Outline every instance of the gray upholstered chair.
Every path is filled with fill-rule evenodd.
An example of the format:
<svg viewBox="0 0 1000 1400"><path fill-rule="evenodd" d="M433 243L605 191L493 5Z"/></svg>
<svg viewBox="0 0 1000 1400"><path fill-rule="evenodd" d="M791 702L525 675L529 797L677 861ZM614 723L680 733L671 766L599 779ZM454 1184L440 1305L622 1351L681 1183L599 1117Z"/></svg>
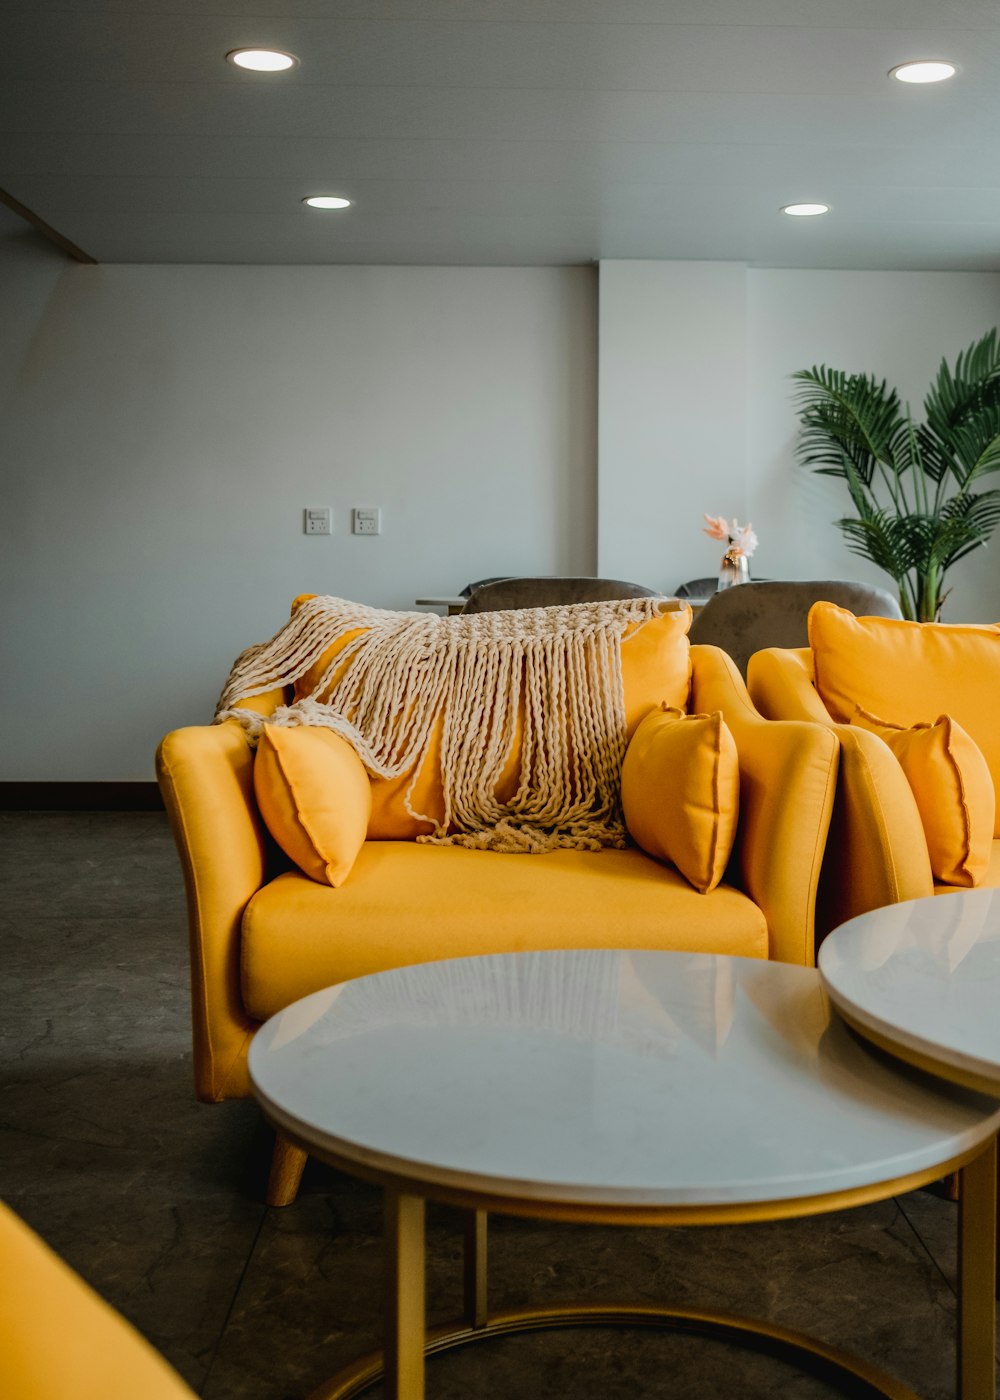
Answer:
<svg viewBox="0 0 1000 1400"><path fill-rule="evenodd" d="M524 608L568 605L576 603L660 596L657 590L626 581L587 577L510 577L482 584L473 591L463 609L465 614Z"/></svg>
<svg viewBox="0 0 1000 1400"><path fill-rule="evenodd" d="M695 618L690 631L690 643L715 645L729 653L745 678L750 655L767 647L801 647L808 644L807 619L810 608L817 601L830 601L860 616L902 617L897 600L883 588L857 582L830 580L751 582L714 594Z"/></svg>
<svg viewBox="0 0 1000 1400"><path fill-rule="evenodd" d="M706 598L714 594L717 590L717 576L711 576L687 580L675 588L675 596L683 599L694 598Z"/></svg>

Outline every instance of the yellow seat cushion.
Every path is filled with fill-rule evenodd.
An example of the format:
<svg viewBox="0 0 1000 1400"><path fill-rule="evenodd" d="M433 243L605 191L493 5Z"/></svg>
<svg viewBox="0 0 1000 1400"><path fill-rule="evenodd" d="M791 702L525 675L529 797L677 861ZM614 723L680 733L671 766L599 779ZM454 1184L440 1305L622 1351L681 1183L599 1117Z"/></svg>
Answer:
<svg viewBox="0 0 1000 1400"><path fill-rule="evenodd" d="M366 770L354 749L342 738L326 728L300 726L286 727L266 726L261 732L254 765L254 788L260 813L270 833L292 861L312 879L336 888L344 883L365 840L371 807L371 789Z"/></svg>
<svg viewBox="0 0 1000 1400"><path fill-rule="evenodd" d="M934 880L941 883L967 887L978 885L989 867L992 850L995 809L994 787L986 762L978 747L952 717L943 714L935 722L903 728L888 725L859 708L854 723L878 735L893 752L911 787L921 818Z"/></svg>
<svg viewBox="0 0 1000 1400"><path fill-rule="evenodd" d="M244 913L241 944L241 979L244 1004L251 1015L263 1020L298 998L333 983L406 964L492 952L594 947L704 951L767 958L769 932L763 915L747 896L725 884L701 897L679 873L634 850L560 850L541 855L513 855L407 842L366 842L348 881L336 892L292 871L278 877L255 894Z"/></svg>
<svg viewBox="0 0 1000 1400"><path fill-rule="evenodd" d="M692 614L687 606L667 609L650 620L629 625L622 636L621 653L626 726L630 737L640 720L662 701L684 710L687 705L691 677L690 650L687 634ZM413 783L410 802L413 809L441 823L444 817L444 801L440 775L442 722L438 720L415 778L412 769L394 778L371 777L372 807L368 828L369 840L406 840L433 831L432 822L417 820L407 809L403 799ZM336 666L337 657L364 629L354 629L337 640L295 683L295 700L312 694L322 700L351 660ZM519 785L521 762L520 725L518 735L495 791L500 803L511 801ZM313 595L303 595L294 601L293 609Z"/></svg>
<svg viewBox="0 0 1000 1400"><path fill-rule="evenodd" d="M908 728L925 721L929 715L947 714L959 723L983 753L996 791L1000 782L1000 725L997 721L1000 686L1000 627L989 625L953 625L921 623L873 617L859 618L832 603L817 602L810 611L808 625L817 691L833 718L850 724L858 707L894 726ZM994 820L994 836L1000 836L1000 810Z"/></svg>
<svg viewBox="0 0 1000 1400"><path fill-rule="evenodd" d="M638 845L652 857L672 863L699 892L706 895L720 883L729 860L736 832L739 807L739 766L735 742L720 713L689 715L665 705L646 716L638 726L628 746L622 769L622 803L627 830Z"/></svg>

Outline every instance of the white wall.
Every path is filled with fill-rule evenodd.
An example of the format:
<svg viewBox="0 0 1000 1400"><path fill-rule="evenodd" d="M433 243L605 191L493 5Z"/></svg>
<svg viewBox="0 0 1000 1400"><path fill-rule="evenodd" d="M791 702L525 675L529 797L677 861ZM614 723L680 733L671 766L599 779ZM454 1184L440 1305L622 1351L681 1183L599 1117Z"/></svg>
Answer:
<svg viewBox="0 0 1000 1400"><path fill-rule="evenodd" d="M886 575L847 551L834 520L851 513L844 483L817 476L796 465L794 447L798 423L789 375L817 363L875 373L896 385L920 417L922 399L943 355L953 362L956 354L1000 321L1000 274L759 270L732 264L638 262L602 262L600 271L598 572L666 588L717 572L722 549L702 533L704 513L753 521L761 544L750 565L755 576L774 578L860 578L894 589ZM1000 620L1000 531L991 544L954 568L945 614L948 620ZM1000 475L983 485L1000 487Z"/></svg>
<svg viewBox="0 0 1000 1400"><path fill-rule="evenodd" d="M5 781L149 779L155 743L169 727L208 721L229 664L240 649L277 631L295 594L305 591L337 594L380 606L409 608L420 594L451 594L473 579L500 573L594 572L596 278L592 269L269 268L263 267L66 267L29 334L23 320L0 333L21 358L3 426L5 461L2 704L16 720L17 743L4 745ZM361 504L381 506L384 532L375 539L350 536L350 509ZM303 507L332 505L336 529L331 538L303 536Z"/></svg>
<svg viewBox="0 0 1000 1400"><path fill-rule="evenodd" d="M847 552L832 521L847 510L843 488L795 466L790 372L818 361L883 374L917 403L944 353L950 357L1000 320L1000 274L758 271L731 264L603 263L600 272L600 323L593 269L81 267L8 240L0 244L0 408L5 403L0 554L0 697L9 718L0 780L148 779L155 742L168 727L207 720L232 657L278 629L296 592L330 592L393 608L495 573L605 573L664 588L717 570L720 547L701 533L703 512L753 519L762 542L752 564L758 577L885 577ZM1000 537L956 570L946 617L1000 620ZM385 532L375 540L351 537L348 514L355 505L381 506ZM305 538L301 510L320 503L335 509L333 537Z"/></svg>
<svg viewBox="0 0 1000 1400"><path fill-rule="evenodd" d="M29 357L31 339L44 319L46 303L55 295L59 279L68 266L68 259L53 246L0 206L0 290L3 294L0 312L0 413L16 384L21 367ZM2 459L4 469L3 484L7 489L10 461L5 452Z"/></svg>
<svg viewBox="0 0 1000 1400"><path fill-rule="evenodd" d="M701 534L704 513L746 519L746 269L741 264L608 261L600 264L599 334L598 567L601 575L634 580L669 592L688 579L716 573L721 555L719 546Z"/></svg>
<svg viewBox="0 0 1000 1400"><path fill-rule="evenodd" d="M943 356L953 364L958 353L1000 322L1000 274L956 272L875 272L751 270L748 275L748 509L762 540L754 565L759 575L780 578L858 577L894 589L890 579L867 561L848 553L833 520L853 513L844 482L811 473L795 464L794 443L798 426L789 374L820 363L848 371L870 372L896 386L918 420L923 417L922 400ZM986 547L959 563L947 577L954 590L945 607L945 620L1000 621L1000 532ZM983 480L983 488L1000 487L1000 475Z"/></svg>

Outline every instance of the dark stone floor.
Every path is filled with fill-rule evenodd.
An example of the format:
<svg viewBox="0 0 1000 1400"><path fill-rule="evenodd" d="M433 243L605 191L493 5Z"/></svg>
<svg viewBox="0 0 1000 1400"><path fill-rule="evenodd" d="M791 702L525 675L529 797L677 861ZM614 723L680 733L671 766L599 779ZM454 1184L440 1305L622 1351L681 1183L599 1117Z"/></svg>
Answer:
<svg viewBox="0 0 1000 1400"><path fill-rule="evenodd" d="M199 1105L191 1089L184 898L172 842L162 814L0 814L2 1045L0 1195L163 1352L204 1400L299 1400L338 1366L378 1344L380 1320L380 1198L375 1190L311 1163L297 1204L279 1211L260 1203L271 1141L253 1102ZM769 1225L673 1231L561 1226L498 1218L491 1225L491 1300L501 1307L568 1299L662 1301L763 1315L856 1351L900 1376L928 1400L952 1396L956 1206L927 1190L850 1212ZM735 1396L819 1400L836 1392L769 1359L691 1337L596 1328L492 1341L430 1362L429 1400L488 1395L491 1400L693 1400ZM458 1312L460 1292L457 1216L432 1208L429 1225L429 1294L432 1314L445 1318Z"/></svg>

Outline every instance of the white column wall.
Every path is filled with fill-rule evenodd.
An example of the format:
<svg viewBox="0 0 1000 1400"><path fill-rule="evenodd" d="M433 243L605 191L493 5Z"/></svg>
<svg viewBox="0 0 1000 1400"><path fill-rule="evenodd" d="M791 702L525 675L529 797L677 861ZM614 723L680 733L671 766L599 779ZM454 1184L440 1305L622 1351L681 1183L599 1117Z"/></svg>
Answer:
<svg viewBox="0 0 1000 1400"><path fill-rule="evenodd" d="M798 425L789 374L821 363L851 372L869 372L895 386L918 420L923 417L922 400L944 356L952 365L958 353L1000 322L1000 274L955 272L876 272L752 270L748 274L748 508L762 541L755 563L760 574L778 578L860 578L894 589L887 576L867 561L848 552L834 520L853 514L844 482L810 473L795 463L794 448ZM945 620L1000 621L1000 532L987 547L960 561L947 576L953 590L945 609ZM1000 488L999 474L983 480L982 489Z"/></svg>
<svg viewBox="0 0 1000 1400"><path fill-rule="evenodd" d="M748 496L746 477L746 269L740 264L606 261L600 264L598 458L598 562L601 575L628 579L670 592L686 579L717 574L722 550L702 533L704 513L746 519Z"/></svg>
<svg viewBox="0 0 1000 1400"><path fill-rule="evenodd" d="M599 310L598 571L665 588L717 571L720 547L701 533L703 513L752 520L761 542L751 565L754 576L770 578L856 578L894 588L885 574L848 551L835 521L851 512L845 485L798 467L794 451L798 422L790 374L815 363L874 373L897 387L919 418L924 394L944 355L949 360L1000 321L1000 274L774 270L706 263L602 262ZM948 620L1000 620L1000 532L988 547L961 561L948 578L953 590L945 608ZM983 488L1000 487L1000 474L984 480Z"/></svg>

